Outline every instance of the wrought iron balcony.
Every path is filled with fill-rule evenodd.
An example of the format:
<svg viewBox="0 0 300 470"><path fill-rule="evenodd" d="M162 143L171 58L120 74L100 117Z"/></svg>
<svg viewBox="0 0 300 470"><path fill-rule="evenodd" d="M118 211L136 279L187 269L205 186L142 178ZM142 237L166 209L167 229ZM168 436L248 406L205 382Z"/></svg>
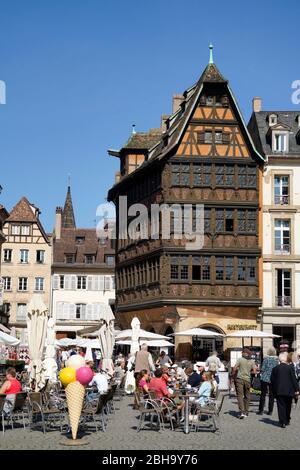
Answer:
<svg viewBox="0 0 300 470"><path fill-rule="evenodd" d="M291 296L280 296L276 297L276 305L280 307L291 307Z"/></svg>
<svg viewBox="0 0 300 470"><path fill-rule="evenodd" d="M279 245L275 245L275 253L278 254L290 254L290 244L283 244Z"/></svg>
<svg viewBox="0 0 300 470"><path fill-rule="evenodd" d="M288 205L289 203L289 195L275 195L274 201L275 203L275 205Z"/></svg>

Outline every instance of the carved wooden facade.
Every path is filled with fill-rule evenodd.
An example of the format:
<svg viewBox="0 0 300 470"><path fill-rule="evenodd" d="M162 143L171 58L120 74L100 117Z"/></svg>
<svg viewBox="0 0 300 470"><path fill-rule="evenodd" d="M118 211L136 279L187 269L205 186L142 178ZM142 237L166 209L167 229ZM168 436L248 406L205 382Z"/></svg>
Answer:
<svg viewBox="0 0 300 470"><path fill-rule="evenodd" d="M174 215L170 214L171 239L163 239L161 219L158 239L117 240L116 292L117 312L123 312L176 305L219 306L259 307L261 303L259 287L261 244L259 229L260 225L260 189L263 160L254 147L227 82L221 75L214 64L209 64L197 84L185 93L180 109L169 120L166 131L146 155L145 162L132 173L124 173L125 164L122 164L123 179L109 191L109 199L115 202L118 216L118 196L128 195L128 204L143 203L149 208L149 218L145 228L150 235L153 222L150 215L151 203L190 205L204 204L204 245L202 249L186 250L186 238L177 238L173 231ZM121 161L125 161L130 151L125 147L120 151ZM140 153L145 155L145 149Z"/></svg>

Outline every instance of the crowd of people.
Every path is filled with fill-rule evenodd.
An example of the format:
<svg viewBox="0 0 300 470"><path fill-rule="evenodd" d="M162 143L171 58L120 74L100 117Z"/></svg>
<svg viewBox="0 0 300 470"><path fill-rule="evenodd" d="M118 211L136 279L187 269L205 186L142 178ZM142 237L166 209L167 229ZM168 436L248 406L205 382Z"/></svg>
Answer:
<svg viewBox="0 0 300 470"><path fill-rule="evenodd" d="M126 359L121 353L115 359L112 375L101 369L101 356L95 354L93 361L85 361L87 365L93 370L93 378L89 385L89 398L93 398L97 394L107 393L109 382L112 378L119 385L124 384L126 389L126 380L130 373L134 378L134 386L128 389L131 394L135 389L146 399L151 393L158 399L165 397L172 401L178 411L183 411L184 403L175 392L179 388L189 390L198 395L194 400L197 405L205 406L211 398L216 397L218 388L220 371L226 370L224 365L220 360L215 350L205 361L192 364L187 360L177 365L163 350L154 362L146 344L142 344L140 350L135 354ZM235 388L239 412L239 419L248 418L251 393L255 381L260 391L260 398L257 414L263 416L267 394L268 404L267 415L271 416L273 412L275 399L277 404L279 424L283 429L290 424L293 399L297 403L299 393L300 371L300 361L295 359L295 355L286 351L281 351L278 357L274 348L270 348L259 367L251 357L252 353L249 349L243 348L242 355L231 370L229 368L229 374ZM15 394L25 389L25 381L21 375L19 381L15 369L11 367L6 370L6 378L0 389L0 394L7 394L7 400L13 402ZM71 356L77 354L84 356L85 352L80 348L71 347L60 349L57 358L59 369L65 366Z"/></svg>
<svg viewBox="0 0 300 470"><path fill-rule="evenodd" d="M229 367L230 379L233 381L236 393L239 411L238 416L240 420L248 417L251 394L251 390L254 386L260 389L260 399L257 414L263 415L267 394L268 396L268 406L267 415L272 416L275 398L277 404L279 424L283 429L290 424L293 399L297 403L299 393L300 371L300 361L295 359L295 355L284 350L277 356L275 348L270 348L259 367L251 357L252 353L249 349L244 348L240 357L233 368ZM204 407L211 397L215 397L219 381L218 372L225 370L225 366L220 360L216 351L211 354L205 362L197 362L193 364L184 362L180 364L173 363L170 357L163 351L155 362L145 343L130 361L131 366L134 370L135 384L137 390L145 397L149 397L149 392L153 392L157 398L165 397L174 401L178 409L183 409L183 404L178 398L173 398L176 387L191 389L199 394L195 402Z"/></svg>

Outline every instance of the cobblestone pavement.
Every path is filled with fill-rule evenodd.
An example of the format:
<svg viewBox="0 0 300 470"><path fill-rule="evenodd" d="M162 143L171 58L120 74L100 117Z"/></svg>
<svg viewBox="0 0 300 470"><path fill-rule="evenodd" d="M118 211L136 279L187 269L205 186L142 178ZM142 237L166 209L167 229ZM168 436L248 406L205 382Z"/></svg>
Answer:
<svg viewBox="0 0 300 470"><path fill-rule="evenodd" d="M138 421L138 412L132 409L133 398L127 396L120 402L115 402L116 412L110 416L106 434L100 431L98 433L92 432L87 437L89 444L78 448L82 450L92 449L97 450L127 450L131 449L152 450L185 450L208 449L300 449L300 410L293 407L291 425L284 429L278 427L277 412L275 408L272 416L256 416L257 403L251 403L249 417L243 420L237 419L237 403L235 397L230 398L226 396L220 423L220 431L213 433L205 429L185 435L182 430L171 431L167 429L158 432L154 430L143 430L137 433L136 428ZM7 428L4 435L0 434L0 449L75 449L60 445L63 435L58 431L48 431L45 436L38 430L31 431L20 428L12 430ZM203 426L207 425L204 421Z"/></svg>

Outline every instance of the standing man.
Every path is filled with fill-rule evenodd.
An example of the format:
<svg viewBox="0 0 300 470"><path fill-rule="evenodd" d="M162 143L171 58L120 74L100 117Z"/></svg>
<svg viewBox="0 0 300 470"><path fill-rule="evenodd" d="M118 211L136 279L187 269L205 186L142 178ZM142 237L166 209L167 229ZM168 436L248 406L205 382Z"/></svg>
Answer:
<svg viewBox="0 0 300 470"><path fill-rule="evenodd" d="M152 356L148 351L148 347L145 343L141 345L141 350L136 353L135 360L135 375L143 370L147 370L149 374L155 370L155 367L153 361Z"/></svg>
<svg viewBox="0 0 300 470"><path fill-rule="evenodd" d="M217 351L213 351L212 355L208 357L205 364L208 369L209 372L216 372L221 368L222 364L219 358L218 359L218 355Z"/></svg>
<svg viewBox="0 0 300 470"><path fill-rule="evenodd" d="M290 424L291 415L291 411L292 401L294 397L299 395L299 389L295 374L293 369L288 363L287 352L279 354L279 360L280 364L275 367L272 371L271 376L271 382L273 390L274 396L277 402L278 414L280 426L283 428Z"/></svg>
<svg viewBox="0 0 300 470"><path fill-rule="evenodd" d="M251 351L245 347L242 352L242 357L238 359L236 364L233 369L233 376L237 375L236 376L236 390L239 409L240 413L239 418L242 419L248 416L249 407L250 401L250 392L251 376L251 372L255 374L257 373L256 366L254 360L250 359L251 355Z"/></svg>

